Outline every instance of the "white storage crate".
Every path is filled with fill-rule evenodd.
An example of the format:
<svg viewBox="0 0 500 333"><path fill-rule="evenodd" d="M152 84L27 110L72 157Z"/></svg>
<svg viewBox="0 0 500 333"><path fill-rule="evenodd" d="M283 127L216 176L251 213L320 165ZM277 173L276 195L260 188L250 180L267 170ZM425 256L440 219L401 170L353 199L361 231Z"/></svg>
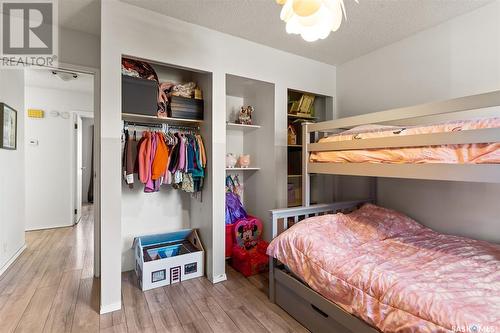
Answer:
<svg viewBox="0 0 500 333"><path fill-rule="evenodd" d="M196 229L187 229L168 233L135 237L133 245L136 263L135 270L140 286L143 291L202 276L204 275L204 250Z"/></svg>

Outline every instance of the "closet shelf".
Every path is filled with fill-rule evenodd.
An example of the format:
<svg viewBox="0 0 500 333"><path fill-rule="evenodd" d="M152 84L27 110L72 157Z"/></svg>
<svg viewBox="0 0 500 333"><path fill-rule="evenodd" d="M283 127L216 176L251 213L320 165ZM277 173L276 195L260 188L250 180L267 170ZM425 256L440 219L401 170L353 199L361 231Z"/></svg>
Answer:
<svg viewBox="0 0 500 333"><path fill-rule="evenodd" d="M300 178L303 176L300 174L290 174L286 177L291 178ZM310 173L309 176L311 176L311 177L319 175L320 174L316 174Z"/></svg>
<svg viewBox="0 0 500 333"><path fill-rule="evenodd" d="M299 144L291 145L289 143L288 148L302 148L302 145Z"/></svg>
<svg viewBox="0 0 500 333"><path fill-rule="evenodd" d="M156 116L152 116L135 114L126 113L122 113L122 119L132 121L143 121L161 124L161 123L172 124L185 124L183 125L190 124L198 124L203 123L203 120L190 119L178 118L160 118Z"/></svg>
<svg viewBox="0 0 500 333"><path fill-rule="evenodd" d="M318 118L316 117L308 116L304 116L295 114L287 114L288 118L298 119L315 120Z"/></svg>
<svg viewBox="0 0 500 333"><path fill-rule="evenodd" d="M236 167L234 168L226 168L226 171L257 171L261 169L258 167L250 167L244 168Z"/></svg>
<svg viewBox="0 0 500 333"><path fill-rule="evenodd" d="M249 125L226 122L226 129L229 130L233 130L250 131L261 128L261 126L259 125Z"/></svg>

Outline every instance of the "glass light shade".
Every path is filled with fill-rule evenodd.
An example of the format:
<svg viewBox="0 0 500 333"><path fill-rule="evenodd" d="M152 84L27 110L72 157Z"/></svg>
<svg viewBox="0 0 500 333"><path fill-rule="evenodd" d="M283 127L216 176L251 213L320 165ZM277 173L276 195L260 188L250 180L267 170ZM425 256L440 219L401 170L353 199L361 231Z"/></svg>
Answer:
<svg viewBox="0 0 500 333"><path fill-rule="evenodd" d="M332 31L336 31L340 28L342 21L343 17L342 13L343 14L341 2L337 0L336 2L336 6L335 7L330 9L331 13L332 13L333 17Z"/></svg>
<svg viewBox="0 0 500 333"><path fill-rule="evenodd" d="M342 23L343 15L343 0L286 0L281 12L280 18L287 23L286 28L287 33L292 34L300 34L303 39L310 42L328 37L331 31L337 31ZM312 13L309 15L300 15L295 11L298 10L301 14Z"/></svg>
<svg viewBox="0 0 500 333"><path fill-rule="evenodd" d="M317 12L320 8L322 4L322 0L293 0L293 5L292 5L294 13L302 17L304 17L312 15Z"/></svg>
<svg viewBox="0 0 500 333"><path fill-rule="evenodd" d="M280 19L286 22L288 22L294 14L292 4L293 4L293 0L287 0L283 6L280 15Z"/></svg>

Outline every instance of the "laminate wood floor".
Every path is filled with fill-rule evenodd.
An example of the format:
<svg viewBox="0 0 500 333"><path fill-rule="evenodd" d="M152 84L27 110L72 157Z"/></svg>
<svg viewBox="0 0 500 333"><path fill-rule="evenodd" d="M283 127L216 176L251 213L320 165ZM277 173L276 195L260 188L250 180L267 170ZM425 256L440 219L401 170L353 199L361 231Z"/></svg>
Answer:
<svg viewBox="0 0 500 333"><path fill-rule="evenodd" d="M0 278L0 332L46 332L50 333L69 332L271 332L308 332L303 327L279 307L269 302L267 298L267 275L246 278L227 266L228 280L214 285L205 278L194 279L143 293L137 286L134 272L122 273L122 310L99 316L99 280L93 277L93 214L91 206L86 206L80 223L73 227L26 232L27 248Z"/></svg>

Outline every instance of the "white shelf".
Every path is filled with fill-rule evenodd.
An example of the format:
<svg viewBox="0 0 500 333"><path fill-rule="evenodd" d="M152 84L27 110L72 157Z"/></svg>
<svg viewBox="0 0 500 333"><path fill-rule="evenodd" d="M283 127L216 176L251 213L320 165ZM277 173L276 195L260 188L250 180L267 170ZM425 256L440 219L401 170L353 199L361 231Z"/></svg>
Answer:
<svg viewBox="0 0 500 333"><path fill-rule="evenodd" d="M261 169L258 167L250 167L244 168L237 167L233 168L226 168L226 172L231 171L257 171Z"/></svg>
<svg viewBox="0 0 500 333"><path fill-rule="evenodd" d="M162 118L155 116L142 115L138 114L122 113L122 119L128 121L133 121L142 122L140 121L162 124L160 123L175 124L199 124L203 123L203 120L190 119L178 118L172 118L168 117Z"/></svg>
<svg viewBox="0 0 500 333"><path fill-rule="evenodd" d="M226 129L229 130L233 130L246 131L244 132L249 131L261 128L261 126L259 125L249 125L226 122Z"/></svg>

